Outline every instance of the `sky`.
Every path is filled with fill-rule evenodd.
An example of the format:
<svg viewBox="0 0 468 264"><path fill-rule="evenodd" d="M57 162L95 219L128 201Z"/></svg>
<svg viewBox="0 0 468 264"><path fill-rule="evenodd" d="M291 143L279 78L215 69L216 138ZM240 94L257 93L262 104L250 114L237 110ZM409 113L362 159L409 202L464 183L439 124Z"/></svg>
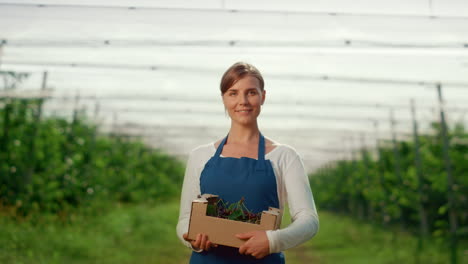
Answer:
<svg viewBox="0 0 468 264"><path fill-rule="evenodd" d="M246 61L255 65L264 74L267 96L259 121L262 133L279 142L293 146L303 157L309 172L330 160L350 156L348 149L356 149L363 144L372 148L376 138L390 138L390 107L394 113L398 138L402 139L411 134L410 100L415 99L421 129L427 131L430 122L438 118L438 104L435 83L441 83L449 122L467 122L465 116L468 99L468 2L459 0L399 1L285 1L56 1L47 0L0 1L0 39L5 40L0 53L0 71L31 72L31 77L18 87L17 92L30 94L40 89L44 70L48 72L47 87L53 89L52 97L45 106L50 115L69 115L75 105L74 98L79 94L78 107L88 109L89 115L102 125L103 130L116 129L124 133L141 134L151 144L184 159L195 146L217 140L227 134L230 122L225 114L219 93L219 81L225 70L236 61ZM93 116L93 110L99 104L98 116ZM378 121L377 135L374 125Z"/></svg>

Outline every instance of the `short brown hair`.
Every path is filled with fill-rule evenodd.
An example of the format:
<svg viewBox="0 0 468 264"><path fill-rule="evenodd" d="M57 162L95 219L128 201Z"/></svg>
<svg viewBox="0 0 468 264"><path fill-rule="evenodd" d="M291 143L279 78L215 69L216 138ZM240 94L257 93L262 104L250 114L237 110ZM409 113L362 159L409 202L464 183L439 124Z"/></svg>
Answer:
<svg viewBox="0 0 468 264"><path fill-rule="evenodd" d="M264 88L264 81L262 76L259 70L254 66L248 63L242 62L236 62L223 74L220 85L221 94L224 95L224 93L238 81L243 78L247 76L251 76L257 78L260 84L260 88L263 92Z"/></svg>

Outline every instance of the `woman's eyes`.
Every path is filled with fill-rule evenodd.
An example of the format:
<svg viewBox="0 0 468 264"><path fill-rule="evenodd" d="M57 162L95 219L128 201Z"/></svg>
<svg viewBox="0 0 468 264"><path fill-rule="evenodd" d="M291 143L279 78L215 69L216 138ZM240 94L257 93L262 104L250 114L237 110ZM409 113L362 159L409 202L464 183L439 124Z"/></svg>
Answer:
<svg viewBox="0 0 468 264"><path fill-rule="evenodd" d="M257 91L253 90L249 91L248 90L248 95L256 95L258 94ZM237 94L237 92L229 92L228 95L231 96L236 96Z"/></svg>

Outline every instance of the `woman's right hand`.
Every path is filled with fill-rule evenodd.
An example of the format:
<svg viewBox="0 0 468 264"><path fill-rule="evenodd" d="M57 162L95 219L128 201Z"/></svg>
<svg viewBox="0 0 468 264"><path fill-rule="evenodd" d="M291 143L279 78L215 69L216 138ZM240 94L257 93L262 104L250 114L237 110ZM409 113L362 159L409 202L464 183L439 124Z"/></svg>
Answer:
<svg viewBox="0 0 468 264"><path fill-rule="evenodd" d="M186 234L183 234L183 238L187 241L191 243L192 247L196 250L203 250L208 251L213 245L213 247L217 247L218 246L217 244L213 244L208 240L208 236L205 234L197 234L196 239L197 240L189 240L188 237L188 233L184 233Z"/></svg>

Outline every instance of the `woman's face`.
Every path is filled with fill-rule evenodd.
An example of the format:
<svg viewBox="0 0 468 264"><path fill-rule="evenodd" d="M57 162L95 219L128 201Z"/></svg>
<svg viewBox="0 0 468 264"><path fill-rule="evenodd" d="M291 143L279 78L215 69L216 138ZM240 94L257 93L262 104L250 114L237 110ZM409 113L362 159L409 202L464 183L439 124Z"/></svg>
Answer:
<svg viewBox="0 0 468 264"><path fill-rule="evenodd" d="M244 125L248 125L254 123L260 113L262 105L265 99L265 91L260 90L260 84L257 78L247 75L247 76L239 80L223 94L223 101L224 105L232 121Z"/></svg>

